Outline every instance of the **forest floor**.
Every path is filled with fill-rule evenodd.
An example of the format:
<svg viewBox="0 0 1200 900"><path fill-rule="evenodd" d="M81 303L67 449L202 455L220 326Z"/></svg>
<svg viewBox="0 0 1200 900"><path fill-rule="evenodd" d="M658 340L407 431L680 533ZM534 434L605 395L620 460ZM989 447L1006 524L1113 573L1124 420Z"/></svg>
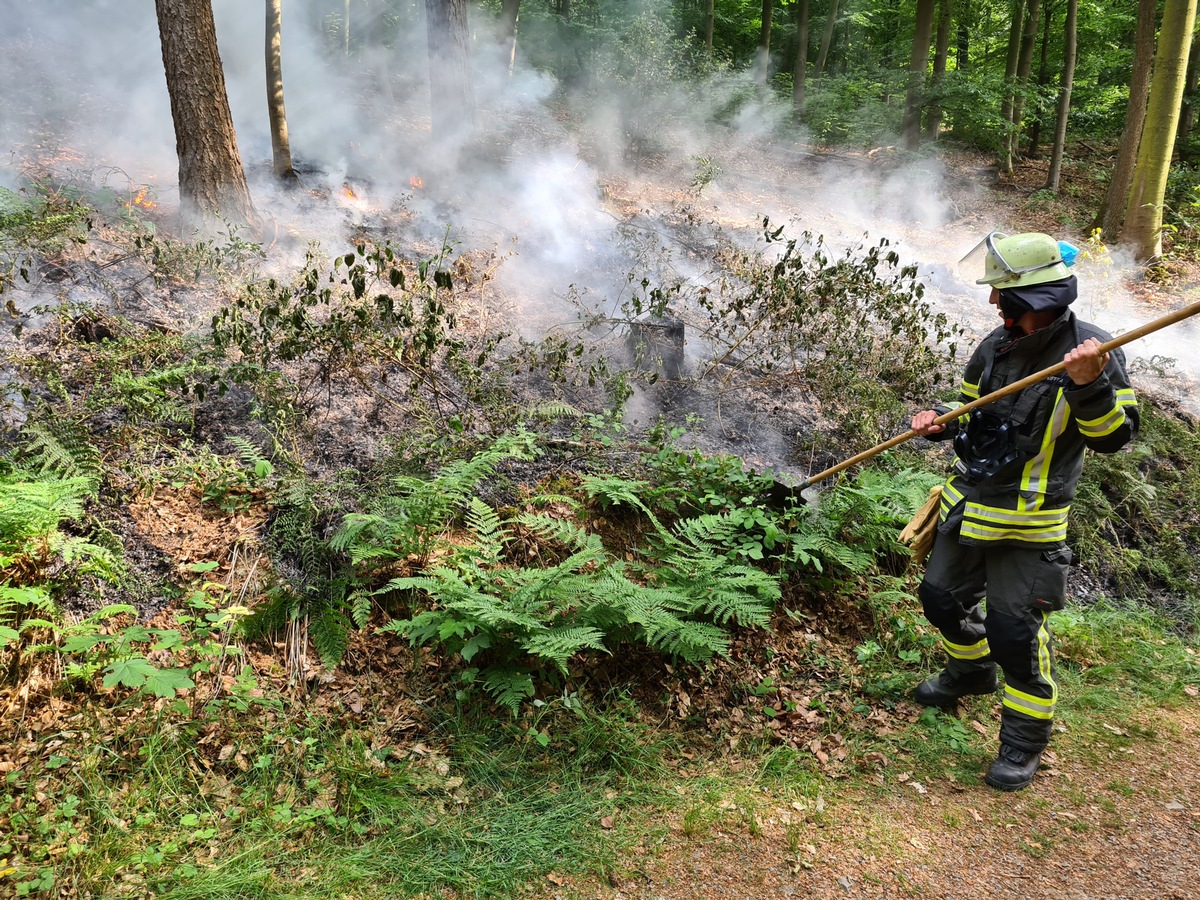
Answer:
<svg viewBox="0 0 1200 900"><path fill-rule="evenodd" d="M897 772L830 785L819 825L796 830L804 815L770 787L762 786L752 824L743 815L727 814L704 830L687 829L680 815L668 821L668 835L643 841L641 851L622 858L609 883L555 877L539 895L548 898L637 898L671 900L694 898L994 897L1057 900L1124 900L1160 898L1183 900L1200 896L1196 878L1200 863L1200 706L1147 713L1137 725L1122 723L1144 736L1132 743L1077 753L1049 751L1032 788L1012 795L952 780L918 783Z"/></svg>

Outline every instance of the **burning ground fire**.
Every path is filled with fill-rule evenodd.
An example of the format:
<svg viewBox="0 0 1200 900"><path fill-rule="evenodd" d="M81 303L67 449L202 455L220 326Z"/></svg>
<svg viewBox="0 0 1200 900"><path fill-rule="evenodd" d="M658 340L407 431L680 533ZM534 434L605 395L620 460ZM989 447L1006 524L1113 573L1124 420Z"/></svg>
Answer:
<svg viewBox="0 0 1200 900"><path fill-rule="evenodd" d="M139 208L149 210L155 209L158 205L150 196L148 187L142 186L137 192L126 204L129 209Z"/></svg>

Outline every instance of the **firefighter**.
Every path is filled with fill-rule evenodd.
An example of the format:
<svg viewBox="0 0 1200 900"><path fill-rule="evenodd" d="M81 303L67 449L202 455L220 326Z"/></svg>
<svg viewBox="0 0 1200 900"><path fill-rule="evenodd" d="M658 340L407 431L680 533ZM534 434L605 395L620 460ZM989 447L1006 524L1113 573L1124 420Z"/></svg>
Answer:
<svg viewBox="0 0 1200 900"><path fill-rule="evenodd" d="M944 671L917 686L914 699L926 706L949 707L963 696L994 693L998 688L997 666L1004 674L999 753L984 779L999 790L1023 790L1032 780L1050 736L1057 695L1049 614L1064 607L1067 570L1073 556L1065 543L1068 513L1082 469L1085 448L1107 453L1122 449L1138 428L1138 408L1120 349L1101 354L1100 344L1112 338L1100 329L1077 318L1069 308L1077 295L1077 278L1068 271L1077 250L1042 233L992 234L977 249L984 257L984 276L976 282L991 287L990 300L1004 321L977 346L964 371L960 401L917 413L912 430L930 440L953 440L956 461L943 489L937 533L919 593L926 618L940 631L948 660ZM1066 371L941 426L932 424L938 416L1062 360Z"/></svg>

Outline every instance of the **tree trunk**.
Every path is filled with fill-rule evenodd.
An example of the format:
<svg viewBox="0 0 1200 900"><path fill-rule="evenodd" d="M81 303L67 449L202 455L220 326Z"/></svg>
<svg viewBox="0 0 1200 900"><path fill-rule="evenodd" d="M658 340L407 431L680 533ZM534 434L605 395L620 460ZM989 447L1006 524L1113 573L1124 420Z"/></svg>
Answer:
<svg viewBox="0 0 1200 900"><path fill-rule="evenodd" d="M809 0L797 0L796 5L797 27L797 44L793 70L793 107L794 117L798 121L803 118L805 111L805 94L807 70L807 61L809 37Z"/></svg>
<svg viewBox="0 0 1200 900"><path fill-rule="evenodd" d="M946 72L953 13L954 0L939 0L939 11L931 87L933 98L927 109L925 129L925 140L935 141L939 138L943 113L938 94Z"/></svg>
<svg viewBox="0 0 1200 900"><path fill-rule="evenodd" d="M1182 163L1190 163L1192 159L1190 148L1190 136L1196 120L1196 104L1200 99L1197 95L1200 88L1200 31L1193 38L1189 59L1188 71L1183 102L1180 113L1180 121L1176 142L1176 149Z"/></svg>
<svg viewBox="0 0 1200 900"><path fill-rule="evenodd" d="M704 42L706 52L711 55L713 48L713 40L715 16L715 0L706 0L705 7L705 25Z"/></svg>
<svg viewBox="0 0 1200 900"><path fill-rule="evenodd" d="M760 85L764 85L768 82L769 72L770 49L773 7L772 0L762 0L762 8L760 38L755 69L755 80Z"/></svg>
<svg viewBox="0 0 1200 900"><path fill-rule="evenodd" d="M296 176L292 162L284 99L281 57L281 36L282 0L266 0L265 54L266 62L266 85L273 160L273 173L279 180L294 180Z"/></svg>
<svg viewBox="0 0 1200 900"><path fill-rule="evenodd" d="M458 145L472 140L475 133L475 107L470 66L467 0L426 0L431 100L431 121L434 140L441 145Z"/></svg>
<svg viewBox="0 0 1200 900"><path fill-rule="evenodd" d="M258 226L259 221L248 190L229 107L210 0L155 0L162 53L177 146L182 225L185 233L194 230L207 231L225 218L230 224Z"/></svg>
<svg viewBox="0 0 1200 900"><path fill-rule="evenodd" d="M1043 10L1043 32L1041 46L1038 82L1039 88L1045 89L1049 82L1048 57L1048 49L1050 41L1050 31L1053 14L1054 4L1053 0L1046 0ZM1030 158L1037 158L1041 134L1042 117L1040 113L1031 124L1029 132L1029 142L1026 155Z"/></svg>
<svg viewBox="0 0 1200 900"><path fill-rule="evenodd" d="M351 0L344 0L344 13L342 26L343 48L343 53L348 56L350 52L350 22Z"/></svg>
<svg viewBox="0 0 1200 900"><path fill-rule="evenodd" d="M1016 87L1012 111L1011 125L1009 131L1009 160L1019 157L1019 140L1022 128L1026 92L1032 67L1032 61L1037 39L1041 0L1026 0L1028 7L1021 41L1017 72Z"/></svg>
<svg viewBox="0 0 1200 900"><path fill-rule="evenodd" d="M1012 125L1016 80L1018 67L1025 0L1012 0L1011 8L1012 16L1009 33L1001 114L1001 120L1007 128ZM1013 172L1013 163L1011 151L1011 142L1006 134L1003 138L999 164L1001 174L1011 176Z"/></svg>
<svg viewBox="0 0 1200 900"><path fill-rule="evenodd" d="M839 0L830 0L830 4L817 59L814 66L813 77L820 77L824 72L836 26Z"/></svg>
<svg viewBox="0 0 1200 900"><path fill-rule="evenodd" d="M507 62L508 74L512 76L515 66L520 0L502 0L501 14L498 27L498 40L507 50Z"/></svg>
<svg viewBox="0 0 1200 900"><path fill-rule="evenodd" d="M902 128L902 140L906 149L915 151L919 148L921 135L921 116L924 98L925 80L929 65L929 56L935 0L917 0L915 28L908 69L908 80Z"/></svg>
<svg viewBox="0 0 1200 900"><path fill-rule="evenodd" d="M1127 217L1121 236L1122 242L1132 245L1136 260L1144 263L1158 259L1162 253L1162 209L1186 75L1189 52L1195 21L1197 0L1166 0L1155 58L1148 106L1127 206Z"/></svg>
<svg viewBox="0 0 1200 900"><path fill-rule="evenodd" d="M959 0L958 7L958 23L956 47L956 68L961 73L967 72L969 67L970 30L969 25L971 4L970 0Z"/></svg>
<svg viewBox="0 0 1200 900"><path fill-rule="evenodd" d="M1060 94L1058 102L1054 143L1046 187L1058 194L1062 160L1065 149L1070 103L1077 52L1077 24L1078 0L1068 0L1066 19L1064 30L1064 59Z"/></svg>
<svg viewBox="0 0 1200 900"><path fill-rule="evenodd" d="M1135 48L1126 118L1108 190L1093 224L1100 229L1105 239L1116 241L1124 225L1134 166L1137 157L1147 106L1154 53L1157 0L1140 0L1134 43Z"/></svg>

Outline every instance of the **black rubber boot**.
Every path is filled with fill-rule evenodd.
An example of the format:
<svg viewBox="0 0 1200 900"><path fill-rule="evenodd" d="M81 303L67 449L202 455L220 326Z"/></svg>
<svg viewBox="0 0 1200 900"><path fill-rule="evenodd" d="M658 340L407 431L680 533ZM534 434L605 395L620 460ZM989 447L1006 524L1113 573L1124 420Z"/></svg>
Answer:
<svg viewBox="0 0 1200 900"><path fill-rule="evenodd" d="M1004 791L1015 791L1023 789L1030 785L1040 764L1042 752L1031 752L1006 744L1001 744L998 758L991 764L984 780L991 787Z"/></svg>
<svg viewBox="0 0 1200 900"><path fill-rule="evenodd" d="M967 673L954 673L950 666L936 676L919 684L914 691L915 700L922 705L941 708L951 706L962 697L970 695L982 695L995 692L999 687L995 665Z"/></svg>

